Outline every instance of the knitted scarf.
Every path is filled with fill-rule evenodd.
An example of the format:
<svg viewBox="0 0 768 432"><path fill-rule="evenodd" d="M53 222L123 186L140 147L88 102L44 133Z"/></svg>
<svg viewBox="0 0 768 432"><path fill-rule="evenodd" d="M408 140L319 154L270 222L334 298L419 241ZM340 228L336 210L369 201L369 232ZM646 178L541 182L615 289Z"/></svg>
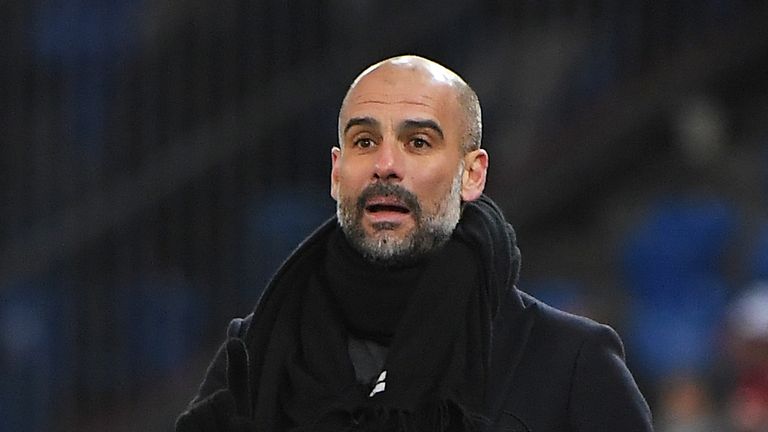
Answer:
<svg viewBox="0 0 768 432"><path fill-rule="evenodd" d="M490 358L492 325L502 295L514 284L520 263L513 232L494 203L484 196L480 200L464 204L461 221L448 243L411 266L387 269L367 263L349 246L337 226L320 230L281 268L260 302L245 339L251 356L251 387L254 392L255 420L259 431L336 431L353 430L388 431L454 431L475 430L481 428ZM348 352L349 336L373 340L388 345L389 349L380 379L368 385L358 383Z"/></svg>

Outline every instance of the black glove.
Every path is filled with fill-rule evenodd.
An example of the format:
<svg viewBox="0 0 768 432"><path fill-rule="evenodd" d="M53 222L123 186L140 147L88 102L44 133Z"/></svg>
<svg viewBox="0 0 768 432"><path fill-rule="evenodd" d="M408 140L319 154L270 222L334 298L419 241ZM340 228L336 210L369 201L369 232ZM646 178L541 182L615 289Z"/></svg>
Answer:
<svg viewBox="0 0 768 432"><path fill-rule="evenodd" d="M176 432L252 432L256 430L251 417L253 413L249 385L249 369L247 352L243 340L233 338L228 341L226 346L227 362L227 388L221 389L193 405L179 417L176 423Z"/></svg>

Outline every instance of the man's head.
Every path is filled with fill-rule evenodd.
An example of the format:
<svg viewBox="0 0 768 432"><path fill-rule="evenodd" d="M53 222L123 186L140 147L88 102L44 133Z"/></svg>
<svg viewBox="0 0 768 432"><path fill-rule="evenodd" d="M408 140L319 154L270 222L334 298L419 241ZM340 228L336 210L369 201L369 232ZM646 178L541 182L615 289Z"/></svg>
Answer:
<svg viewBox="0 0 768 432"><path fill-rule="evenodd" d="M474 91L455 73L432 61L417 56L402 56L385 60L366 69L352 84L343 101L339 116L339 147L332 148L331 194L336 200L339 223L350 242L369 259L387 264L406 262L415 259L439 246L450 237L460 217L461 201L470 201L479 197L484 189L489 155L480 148L481 130L480 106Z"/></svg>

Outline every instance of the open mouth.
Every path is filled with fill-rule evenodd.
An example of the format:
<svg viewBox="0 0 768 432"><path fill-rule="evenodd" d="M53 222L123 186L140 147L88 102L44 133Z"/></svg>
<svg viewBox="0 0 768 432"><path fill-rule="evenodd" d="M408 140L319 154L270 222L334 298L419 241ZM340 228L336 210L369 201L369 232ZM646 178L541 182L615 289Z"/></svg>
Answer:
<svg viewBox="0 0 768 432"><path fill-rule="evenodd" d="M385 212L393 212L405 214L410 213L409 209L403 206L386 204L375 204L366 206L365 210L372 213Z"/></svg>
<svg viewBox="0 0 768 432"><path fill-rule="evenodd" d="M370 213L382 213L387 212L405 214L411 213L409 207L394 197L374 197L376 198L369 199L365 206L365 210Z"/></svg>

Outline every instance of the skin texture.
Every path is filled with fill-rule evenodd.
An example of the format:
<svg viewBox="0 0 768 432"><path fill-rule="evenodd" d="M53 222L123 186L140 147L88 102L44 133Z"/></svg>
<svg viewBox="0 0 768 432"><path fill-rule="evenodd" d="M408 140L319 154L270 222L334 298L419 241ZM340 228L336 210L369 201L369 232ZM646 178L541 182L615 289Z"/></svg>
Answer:
<svg viewBox="0 0 768 432"><path fill-rule="evenodd" d="M336 201L340 224L353 245L370 259L385 262L400 262L415 258L442 244L450 235L459 219L461 202L477 199L484 189L488 164L488 153L480 148L467 152L465 145L469 121L467 111L461 102L468 86L455 73L433 62L416 56L405 56L386 60L369 68L355 80L345 98L339 116L339 147L332 148L331 194Z"/></svg>

